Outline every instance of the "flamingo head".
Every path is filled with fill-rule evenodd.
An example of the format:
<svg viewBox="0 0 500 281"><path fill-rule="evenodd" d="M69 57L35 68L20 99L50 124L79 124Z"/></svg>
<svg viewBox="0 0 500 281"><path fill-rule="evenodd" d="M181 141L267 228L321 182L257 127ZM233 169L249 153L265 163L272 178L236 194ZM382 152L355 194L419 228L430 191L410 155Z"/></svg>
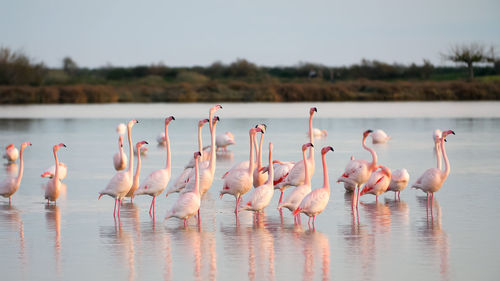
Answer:
<svg viewBox="0 0 500 281"><path fill-rule="evenodd" d="M27 147L27 146L31 146L33 144L30 142L23 142L21 145L21 149L23 149Z"/></svg>
<svg viewBox="0 0 500 281"><path fill-rule="evenodd" d="M204 120L200 120L198 124L199 127L203 127L205 123L209 122L209 119L202 119Z"/></svg>
<svg viewBox="0 0 500 281"><path fill-rule="evenodd" d="M434 129L433 136L433 140L436 142L434 143L439 143L442 136L442 131L438 129L436 129L435 131Z"/></svg>
<svg viewBox="0 0 500 281"><path fill-rule="evenodd" d="M326 146L321 149L321 154L323 155L330 151L334 151L333 147L329 146Z"/></svg>
<svg viewBox="0 0 500 281"><path fill-rule="evenodd" d="M455 135L455 132L451 130L446 130L448 131L444 131L442 134L442 138L445 140L443 141L446 141L446 137L451 134Z"/></svg>
<svg viewBox="0 0 500 281"><path fill-rule="evenodd" d="M220 120L219 116L214 116L212 120L212 126L215 126Z"/></svg>
<svg viewBox="0 0 500 281"><path fill-rule="evenodd" d="M367 135L370 135L373 131L369 129L370 130L366 130L363 134L363 138L365 139L369 136Z"/></svg>
<svg viewBox="0 0 500 281"><path fill-rule="evenodd" d="M257 128L251 128L249 131L249 135L253 137L255 135L256 135L257 132L262 132L262 129L259 127L255 127Z"/></svg>
<svg viewBox="0 0 500 281"><path fill-rule="evenodd" d="M65 147L67 146L63 143L61 143L53 146L53 150L54 152L58 151L60 147Z"/></svg>
<svg viewBox="0 0 500 281"><path fill-rule="evenodd" d="M141 142L137 142L136 145L137 151L141 151L139 150L144 144L148 144L148 143L147 141L139 141Z"/></svg>
<svg viewBox="0 0 500 281"><path fill-rule="evenodd" d="M302 151L304 151L309 147L313 147L315 146L311 143L305 143L307 144L303 144L302 147Z"/></svg>
<svg viewBox="0 0 500 281"><path fill-rule="evenodd" d="M173 120L175 120L175 117L174 116L170 116L166 118L165 119L165 124L167 125Z"/></svg>
<svg viewBox="0 0 500 281"><path fill-rule="evenodd" d="M120 147L123 147L123 136L119 136L119 143Z"/></svg>
<svg viewBox="0 0 500 281"><path fill-rule="evenodd" d="M52 178L53 176L53 174L48 171L44 172L41 176L43 178Z"/></svg>
<svg viewBox="0 0 500 281"><path fill-rule="evenodd" d="M196 160L202 156L200 155L202 155L200 151L196 151L198 152L194 152L194 159Z"/></svg>
<svg viewBox="0 0 500 281"><path fill-rule="evenodd" d="M6 150L9 150L15 148L14 144L8 144L10 145L6 146Z"/></svg>
<svg viewBox="0 0 500 281"><path fill-rule="evenodd" d="M388 167L382 165L378 165L376 168L378 169L379 167L385 175L389 177L391 177L392 172L391 171Z"/></svg>
<svg viewBox="0 0 500 281"><path fill-rule="evenodd" d="M260 128L263 135L267 129L267 125L265 124L259 124L254 127L256 128Z"/></svg>
<svg viewBox="0 0 500 281"><path fill-rule="evenodd" d="M218 110L224 108L219 104L216 105L210 108L209 113L213 114L214 112Z"/></svg>
<svg viewBox="0 0 500 281"><path fill-rule="evenodd" d="M131 127L137 123L138 123L140 122L134 119L130 121L129 121L127 125L128 128L133 128Z"/></svg>
<svg viewBox="0 0 500 281"><path fill-rule="evenodd" d="M317 112L317 108L315 107L311 107L310 110L310 115L313 115L315 111L316 112Z"/></svg>
<svg viewBox="0 0 500 281"><path fill-rule="evenodd" d="M126 130L126 125L122 123L118 124L118 125L116 129L116 132L121 135L125 134Z"/></svg>

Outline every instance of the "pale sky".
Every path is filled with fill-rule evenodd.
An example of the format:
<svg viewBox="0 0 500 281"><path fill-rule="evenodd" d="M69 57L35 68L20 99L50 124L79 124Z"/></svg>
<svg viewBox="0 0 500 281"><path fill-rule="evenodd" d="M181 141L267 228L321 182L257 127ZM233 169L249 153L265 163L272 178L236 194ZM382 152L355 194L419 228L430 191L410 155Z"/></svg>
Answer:
<svg viewBox="0 0 500 281"><path fill-rule="evenodd" d="M162 62L168 66L178 66L209 65L215 61L229 63L238 58L244 58L259 65L272 66L290 66L302 62L312 62L332 66L349 65L360 62L362 58L379 60L389 63L421 63L424 58L435 64L443 64L439 54L447 50L452 44L478 42L500 48L500 0L352 0L348 1L328 0L181 0L174 1L164 0L115 0L0 0L0 46L23 51L31 57L52 67L60 67L64 56L70 56L80 66L97 67L109 64L116 66L146 65Z"/></svg>

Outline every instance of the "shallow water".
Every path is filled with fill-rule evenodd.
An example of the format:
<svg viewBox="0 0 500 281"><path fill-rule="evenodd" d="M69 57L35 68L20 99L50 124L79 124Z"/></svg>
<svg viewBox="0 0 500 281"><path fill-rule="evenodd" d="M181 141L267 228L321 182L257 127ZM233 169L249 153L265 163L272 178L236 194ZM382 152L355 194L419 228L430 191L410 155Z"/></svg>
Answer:
<svg viewBox="0 0 500 281"><path fill-rule="evenodd" d="M180 220L163 221L164 215L178 195L157 197L156 220L152 220L148 213L151 197L137 197L132 204L124 203L120 221L115 221L112 214L113 201L109 196L97 201L97 196L114 174L111 157L117 149L116 124L137 117L141 122L133 127L133 141L149 140L149 152L143 159L142 179L165 164L165 148L156 145L155 138L162 130L162 116L177 116L169 128L172 146L172 173L176 178L196 148L196 118L201 118L210 106L205 104L164 106L158 105L106 105L99 109L94 106L0 107L0 146L30 140L34 145L26 149L24 177L10 207L6 198L0 198L0 260L2 280L150 280L232 280L237 279L260 280L494 280L500 272L497 263L500 257L500 247L496 242L500 229L499 187L500 149L498 140L500 136L500 103L410 103L403 112L389 110L402 107L395 103L365 103L345 105L321 103L313 126L328 130L328 138L316 140L316 171L312 180L314 189L323 185L319 147L331 144L336 150L326 156L332 187L330 201L324 212L317 217L315 231L307 227L307 217L303 216L301 226L294 226L293 219L286 209L281 217L275 207L280 196L276 193L261 223L253 223L252 213L242 212L237 221L233 212L235 201L229 195L219 201L218 194L222 184L221 176L235 163L248 159L248 129L258 123L268 124L265 140L275 144L274 158L285 160L300 160L300 145L306 142L308 103L280 104L223 104L218 132L232 131L238 143L230 148L232 153L218 157L215 180L201 207L201 227L192 218L186 230ZM372 145L378 153L379 162L393 168L408 168L412 182L426 169L435 166L431 136L435 128L455 130L456 135L448 137L446 145L452 168L450 176L435 197L432 215L427 212L425 194L408 188L401 193L401 201L394 201L392 192L382 196L376 204L373 195L362 196L357 217L351 211L350 195L344 193L343 185L334 183L352 154L358 159L370 159L370 154L361 148L361 134L367 128L384 130L393 137L387 145ZM51 146L62 141L69 147L60 149L59 158L69 166L65 192L54 207L45 205L40 174L53 163ZM13 166L3 165L0 174L2 180ZM204 128L204 144L209 145L208 129ZM56 113L60 108L65 114Z"/></svg>

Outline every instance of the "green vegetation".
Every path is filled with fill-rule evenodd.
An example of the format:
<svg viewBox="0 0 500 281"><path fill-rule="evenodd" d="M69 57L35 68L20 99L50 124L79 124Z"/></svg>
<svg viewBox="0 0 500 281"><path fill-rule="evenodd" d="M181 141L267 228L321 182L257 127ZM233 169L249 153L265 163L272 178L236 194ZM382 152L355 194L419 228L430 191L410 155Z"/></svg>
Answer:
<svg viewBox="0 0 500 281"><path fill-rule="evenodd" d="M433 66L428 60L419 65L388 64L378 61L363 60L358 64L347 67L329 67L317 64L303 63L296 66L276 67L261 67L241 58L227 65L218 61L207 67L169 67L161 64L148 66L122 67L81 68L69 57L64 58L60 69L48 69L41 63L36 63L20 52L13 52L6 48L0 48L0 104L53 103L102 103L125 102L200 102L231 101L235 102L314 101L371 101L394 100L406 101L413 100L500 100L500 64L498 60L493 60L489 63L474 67L474 80L466 79L471 71L466 67L453 67Z"/></svg>

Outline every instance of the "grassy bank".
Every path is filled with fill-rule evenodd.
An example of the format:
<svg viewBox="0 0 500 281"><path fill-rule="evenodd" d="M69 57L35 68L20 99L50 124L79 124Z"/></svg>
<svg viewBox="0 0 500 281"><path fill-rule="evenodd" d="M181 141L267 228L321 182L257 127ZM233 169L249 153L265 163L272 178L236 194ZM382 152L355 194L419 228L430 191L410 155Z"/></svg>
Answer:
<svg viewBox="0 0 500 281"><path fill-rule="evenodd" d="M396 81L392 82L371 80L341 81L334 83L314 80L299 82L265 82L255 83L239 81L211 81L191 83L187 82L161 83L125 83L113 85L92 85L88 84L37 86L0 86L0 104L67 103L103 103L126 102L269 102L322 101L403 101L450 100L500 100L500 82L497 78L486 81L476 81L472 82L460 81Z"/></svg>

